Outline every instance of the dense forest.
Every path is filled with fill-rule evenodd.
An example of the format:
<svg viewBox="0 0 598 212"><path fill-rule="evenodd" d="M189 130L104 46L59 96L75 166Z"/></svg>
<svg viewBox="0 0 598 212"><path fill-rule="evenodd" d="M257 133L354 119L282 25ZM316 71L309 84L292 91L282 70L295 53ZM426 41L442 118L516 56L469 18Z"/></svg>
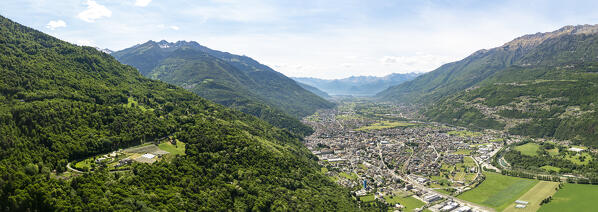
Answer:
<svg viewBox="0 0 598 212"><path fill-rule="evenodd" d="M0 207L6 211L173 211L256 210L260 211L277 210L288 211L336 210L351 211L358 210L357 205L348 192L320 173L315 157L302 145L301 138L252 116L217 105L181 88L143 77L135 68L121 64L111 56L90 47L75 46L13 22L0 16L0 175ZM128 172L110 172L101 168L95 171L64 178L59 176L71 161L164 137L172 136L186 143L186 154L167 161L161 161L151 165L138 163ZM131 99L137 103L130 104Z"/></svg>

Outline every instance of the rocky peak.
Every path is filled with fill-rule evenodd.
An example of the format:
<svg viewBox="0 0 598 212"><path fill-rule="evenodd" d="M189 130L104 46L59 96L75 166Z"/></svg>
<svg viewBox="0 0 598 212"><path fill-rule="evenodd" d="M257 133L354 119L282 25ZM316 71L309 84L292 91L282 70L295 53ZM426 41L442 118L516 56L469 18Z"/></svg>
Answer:
<svg viewBox="0 0 598 212"><path fill-rule="evenodd" d="M563 27L558 30L551 32L539 33L525 35L515 39L507 43L500 47L506 50L523 49L527 49L532 48L551 38L555 38L566 35L592 34L598 34L598 25L589 25L585 24L587 25L567 26Z"/></svg>

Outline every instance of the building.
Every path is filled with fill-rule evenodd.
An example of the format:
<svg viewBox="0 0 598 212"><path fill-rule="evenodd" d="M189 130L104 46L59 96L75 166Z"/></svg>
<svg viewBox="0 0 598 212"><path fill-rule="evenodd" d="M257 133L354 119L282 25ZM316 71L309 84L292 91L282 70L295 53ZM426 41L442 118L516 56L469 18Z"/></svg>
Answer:
<svg viewBox="0 0 598 212"><path fill-rule="evenodd" d="M429 194L425 196L424 195L423 200L429 203L442 199L441 198L439 195L435 194Z"/></svg>
<svg viewBox="0 0 598 212"><path fill-rule="evenodd" d="M439 210L442 211L450 211L458 207L459 205L458 203L454 202L450 202L448 203L443 207Z"/></svg>
<svg viewBox="0 0 598 212"><path fill-rule="evenodd" d="M460 207L454 210L453 212L469 212L471 211L471 207L467 206L464 206Z"/></svg>

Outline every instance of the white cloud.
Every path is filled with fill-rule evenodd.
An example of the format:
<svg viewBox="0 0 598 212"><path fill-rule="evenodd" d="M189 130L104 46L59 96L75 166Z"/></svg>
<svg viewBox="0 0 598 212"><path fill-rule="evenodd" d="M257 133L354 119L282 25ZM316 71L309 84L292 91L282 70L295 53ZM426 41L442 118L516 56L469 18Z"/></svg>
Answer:
<svg viewBox="0 0 598 212"><path fill-rule="evenodd" d="M111 11L104 6L99 4L96 2L92 0L88 0L84 3L87 5L87 9L79 13L77 17L84 21L89 22L93 22L97 19L99 19L105 17L111 17L112 13Z"/></svg>
<svg viewBox="0 0 598 212"><path fill-rule="evenodd" d="M164 24L159 24L158 23L157 28L162 30L167 29L175 30L176 31L180 29L181 28L175 25L170 25L168 26Z"/></svg>
<svg viewBox="0 0 598 212"><path fill-rule="evenodd" d="M57 29L55 28L66 27L66 22L65 22L62 20L53 20L49 22L46 26L46 28L53 30Z"/></svg>
<svg viewBox="0 0 598 212"><path fill-rule="evenodd" d="M75 44L82 46L90 46L94 47L97 46L93 40L85 39L80 39L76 41L75 40Z"/></svg>
<svg viewBox="0 0 598 212"><path fill-rule="evenodd" d="M136 0L134 5L140 7L145 7L149 5L149 3L153 0Z"/></svg>

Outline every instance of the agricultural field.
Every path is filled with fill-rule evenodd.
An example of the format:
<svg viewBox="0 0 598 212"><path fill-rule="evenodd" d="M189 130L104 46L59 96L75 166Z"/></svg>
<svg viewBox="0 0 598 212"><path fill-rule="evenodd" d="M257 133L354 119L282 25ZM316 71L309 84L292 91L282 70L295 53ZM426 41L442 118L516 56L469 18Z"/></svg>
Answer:
<svg viewBox="0 0 598 212"><path fill-rule="evenodd" d="M511 203L503 212L528 212L526 211L532 212L537 211L540 207L541 201L548 197L553 195L556 191L556 189L560 183L556 182L540 181L531 189L526 193L516 200L520 200L530 202L525 209L519 209L515 208L516 203Z"/></svg>
<svg viewBox="0 0 598 212"><path fill-rule="evenodd" d="M395 122L387 121L383 121L381 122L375 123L371 125L362 127L355 129L357 131L362 131L375 130L386 129L390 128L403 127L415 126L418 125L414 123L402 122Z"/></svg>
<svg viewBox="0 0 598 212"><path fill-rule="evenodd" d="M399 195L388 196L388 195L384 197L387 203L393 205L397 203L401 204L405 207L403 211L412 211L417 208L420 208L425 205L425 203L411 196L403 197Z"/></svg>
<svg viewBox="0 0 598 212"><path fill-rule="evenodd" d="M551 202L542 206L539 210L541 212L552 212L575 211L595 211L598 207L598 202L596 198L598 195L598 185L572 184L564 184L563 188L559 190L554 194Z"/></svg>
<svg viewBox="0 0 598 212"><path fill-rule="evenodd" d="M529 156L537 156L538 154L538 150L540 149L540 145L535 143L533 143L529 142L531 143L526 143L526 144L514 147L514 149L520 152L521 154Z"/></svg>
<svg viewBox="0 0 598 212"><path fill-rule="evenodd" d="M501 212L504 209L536 185L540 181L536 180L526 179L508 176L503 175L491 172L483 172L486 178L482 184L477 187L458 196L457 198L491 207Z"/></svg>

